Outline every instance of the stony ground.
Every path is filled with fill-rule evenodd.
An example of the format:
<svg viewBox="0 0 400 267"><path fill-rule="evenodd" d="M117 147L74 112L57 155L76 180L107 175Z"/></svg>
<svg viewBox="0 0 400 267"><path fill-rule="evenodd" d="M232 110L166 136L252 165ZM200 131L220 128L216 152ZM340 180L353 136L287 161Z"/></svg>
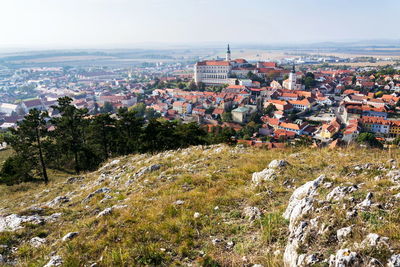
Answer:
<svg viewBox="0 0 400 267"><path fill-rule="evenodd" d="M0 187L0 260L4 265L29 266L175 266L284 266L400 266L400 173L397 162L399 152L349 148L344 150L290 149L269 151L258 149L219 145L207 147L195 147L153 155L134 155L111 160L96 172L77 176L56 176L48 186L40 184L26 184L10 187Z"/></svg>

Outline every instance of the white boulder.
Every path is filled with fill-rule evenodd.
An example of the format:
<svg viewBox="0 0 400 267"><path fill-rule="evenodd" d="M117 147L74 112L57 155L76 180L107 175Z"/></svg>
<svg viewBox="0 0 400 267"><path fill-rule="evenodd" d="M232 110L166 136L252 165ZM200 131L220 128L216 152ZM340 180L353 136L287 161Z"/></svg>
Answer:
<svg viewBox="0 0 400 267"><path fill-rule="evenodd" d="M63 263L63 261L61 257L57 255L52 257L51 257L49 262L45 265L43 266L46 267L61 266Z"/></svg>
<svg viewBox="0 0 400 267"><path fill-rule="evenodd" d="M77 236L79 233L77 232L71 232L67 234L62 238L63 243L64 242L68 241L70 240Z"/></svg>
<svg viewBox="0 0 400 267"><path fill-rule="evenodd" d="M345 227L338 230L337 231L337 239L341 242L345 241L346 238L350 236L351 236L352 232L352 226L348 226L350 227Z"/></svg>
<svg viewBox="0 0 400 267"><path fill-rule="evenodd" d="M288 163L287 161L283 160L274 160L270 162L268 166L271 169L275 169L283 167L287 165Z"/></svg>
<svg viewBox="0 0 400 267"><path fill-rule="evenodd" d="M400 265L400 254L395 254L393 255L392 255L387 264L387 267L399 267Z"/></svg>
<svg viewBox="0 0 400 267"><path fill-rule="evenodd" d="M30 241L29 243L32 244L30 245L36 248L41 246L46 243L46 239L44 238L37 237L33 237Z"/></svg>
<svg viewBox="0 0 400 267"><path fill-rule="evenodd" d="M341 249L336 252L336 255L331 255L329 265L331 267L345 267L352 266L356 267L357 266L361 266L362 262L359 255L355 252L353 252L348 249Z"/></svg>

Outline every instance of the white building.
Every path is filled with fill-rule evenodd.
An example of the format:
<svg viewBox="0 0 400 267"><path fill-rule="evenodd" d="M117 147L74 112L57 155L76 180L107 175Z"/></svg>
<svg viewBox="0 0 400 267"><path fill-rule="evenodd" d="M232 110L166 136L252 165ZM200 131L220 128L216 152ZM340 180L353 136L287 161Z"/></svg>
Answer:
<svg viewBox="0 0 400 267"><path fill-rule="evenodd" d="M194 79L196 84L201 83L208 85L215 85L230 84L230 75L233 67L237 66L236 62L231 60L231 53L230 48L228 43L228 45L225 60L209 60L197 62L194 67Z"/></svg>
<svg viewBox="0 0 400 267"><path fill-rule="evenodd" d="M194 72L194 77L195 83L202 83L210 85L217 84L229 84L229 75L233 65L228 61L203 61L195 63Z"/></svg>
<svg viewBox="0 0 400 267"><path fill-rule="evenodd" d="M293 68L290 74L289 73L288 89L293 90L297 89L296 88L297 78L295 68L293 64Z"/></svg>
<svg viewBox="0 0 400 267"><path fill-rule="evenodd" d="M0 103L0 113L4 113L8 115L9 116L13 113L11 112L16 112L18 106L13 104L5 103Z"/></svg>

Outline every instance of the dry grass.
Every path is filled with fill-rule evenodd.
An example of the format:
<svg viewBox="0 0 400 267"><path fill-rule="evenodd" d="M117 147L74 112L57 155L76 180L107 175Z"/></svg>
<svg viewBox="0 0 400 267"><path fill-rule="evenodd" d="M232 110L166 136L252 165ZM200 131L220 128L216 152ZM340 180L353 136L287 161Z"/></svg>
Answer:
<svg viewBox="0 0 400 267"><path fill-rule="evenodd" d="M377 199L384 201L386 196L396 193L387 190L391 182L384 180L376 181L372 178L378 173L372 171L362 172L350 177L345 176L352 171L351 166L363 163L385 163L389 157L386 151L352 149L333 151L328 150L306 149L299 151L292 149L270 151L259 149L239 149L224 146L204 149L198 147L161 155L140 155L121 158L119 164L84 176L84 181L65 185L66 175L52 173L52 181L47 188L44 184L25 184L9 187L0 187L0 210L4 213L33 214L29 206L42 206L44 215L62 211L62 218L59 222L42 225L29 225L15 232L0 232L0 244L7 244L18 248L15 252L0 248L0 253L8 257L17 257L21 266L42 266L53 252L63 257L66 266L82 266L97 262L99 266L182 265L190 263L206 266L236 266L259 263L265 266L282 266L282 255L274 256L274 252L279 250L283 253L287 238L287 222L281 217L293 189L323 173L336 185L346 182L365 184L360 191L355 193L354 198L363 198L368 190L375 190ZM341 225L348 223L362 226L364 230L353 239L360 239L365 232L372 231L389 237L394 246L399 245L400 221L399 208L394 208L383 215L374 210L350 222L344 221L341 206L333 206L333 212L323 214L326 222ZM276 181L268 182L257 188L251 186L251 174L265 168L272 159L286 159L290 164L278 177ZM161 169L138 178L128 187L124 184L142 167L158 163L164 164ZM262 218L251 223L242 215L244 206L257 206L263 213ZM86 203L81 202L90 192L105 186L111 188L111 199L100 202L105 194L99 194ZM71 201L60 208L47 208L44 204L57 196L69 194ZM117 204L126 204L127 208L115 210L112 215L96 218L97 212ZM47 237L47 245L39 248L33 248L26 241L35 236ZM101 173L109 171L112 177L121 172L121 178L109 179L99 184L95 182ZM61 242L60 238L71 231L78 231L80 235L68 242ZM326 245L325 253L335 249L335 245ZM308 249L320 249L321 243L317 243ZM324 197L330 190L321 190L320 197ZM233 248L226 248L229 241L235 242ZM173 204L178 200L184 200L184 205ZM201 214L199 218L194 218L195 211ZM394 151L392 157L398 158L398 152ZM292 187L283 186L285 180ZM384 223L379 222L382 216ZM213 244L214 239L220 240Z"/></svg>

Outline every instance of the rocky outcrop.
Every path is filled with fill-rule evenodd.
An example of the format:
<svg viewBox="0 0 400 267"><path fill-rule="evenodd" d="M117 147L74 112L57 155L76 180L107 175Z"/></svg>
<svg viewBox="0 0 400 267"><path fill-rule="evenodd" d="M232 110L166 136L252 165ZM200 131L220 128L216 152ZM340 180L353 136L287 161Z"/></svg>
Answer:
<svg viewBox="0 0 400 267"><path fill-rule="evenodd" d="M29 241L30 245L36 248L41 246L45 244L46 243L46 239L44 238L37 237L33 237L30 241L30 243Z"/></svg>
<svg viewBox="0 0 400 267"><path fill-rule="evenodd" d="M16 214L12 214L7 216L0 216L0 232L7 231L14 231L18 229L23 228L23 224L25 223L36 224L36 225L45 223L46 222L53 222L61 216L60 212L49 216L32 215L30 216L21 216Z"/></svg>
<svg viewBox="0 0 400 267"><path fill-rule="evenodd" d="M67 234L62 238L63 243L64 242L68 241L76 237L79 233L77 232L71 232Z"/></svg>
<svg viewBox="0 0 400 267"><path fill-rule="evenodd" d="M316 192L316 190L324 180L325 176L321 174L317 179L308 182L295 190L289 200L289 203L283 215L284 218L289 220L292 227L288 227L293 230L294 226L295 226L295 222L300 216L304 214L312 208L313 197Z"/></svg>
<svg viewBox="0 0 400 267"><path fill-rule="evenodd" d="M44 222L40 216L20 216L16 214L11 214L11 215L4 217L0 217L0 232L7 231L13 231L22 228L21 224L28 222L35 224L39 224Z"/></svg>
<svg viewBox="0 0 400 267"><path fill-rule="evenodd" d="M336 233L338 241L342 242L346 240L349 236L351 236L353 230L352 226L348 226L350 227L345 227L337 230L337 235Z"/></svg>
<svg viewBox="0 0 400 267"><path fill-rule="evenodd" d="M310 223L306 221L299 221L305 214L313 209L314 196L318 187L321 185L324 180L325 176L322 175L312 181L310 181L296 189L290 198L289 203L283 215L284 218L289 220L289 239L284 252L284 266L291 267L299 266L300 262L305 264L306 258L309 256L304 255L299 259L298 251L306 236L310 226ZM315 260L315 256L311 258Z"/></svg>
<svg viewBox="0 0 400 267"><path fill-rule="evenodd" d="M261 212L258 207L253 207L247 206L249 207L245 207L243 213L246 218L248 218L249 221L253 221L260 218L261 216Z"/></svg>
<svg viewBox="0 0 400 267"><path fill-rule="evenodd" d="M391 256L388 262L387 267L399 267L400 265L400 254L395 254Z"/></svg>
<svg viewBox="0 0 400 267"><path fill-rule="evenodd" d="M355 252L348 249L341 249L336 252L336 255L332 255L329 262L329 266L332 267L355 267L362 266L362 261L360 256Z"/></svg>
<svg viewBox="0 0 400 267"><path fill-rule="evenodd" d="M43 266L46 267L61 266L63 263L63 261L61 257L57 255L51 257L49 262L45 265Z"/></svg>
<svg viewBox="0 0 400 267"><path fill-rule="evenodd" d="M287 164L288 166L288 162L284 160L273 160L273 162L272 160L268 166L268 168L273 169L282 168L280 167L285 167Z"/></svg>
<svg viewBox="0 0 400 267"><path fill-rule="evenodd" d="M389 247L388 243L386 243L390 240L386 237L382 237L379 235L375 233L369 233L366 238L362 241L361 246L364 247L380 247L384 246L385 247Z"/></svg>
<svg viewBox="0 0 400 267"><path fill-rule="evenodd" d="M97 218L103 217L108 215L112 214L115 209L122 209L128 207L127 205L114 205L114 206L107 208L100 212L97 216Z"/></svg>
<svg viewBox="0 0 400 267"><path fill-rule="evenodd" d="M357 185L353 185L351 186L340 186L336 187L327 195L326 200L329 201L339 201L341 200L349 194L359 189Z"/></svg>
<svg viewBox="0 0 400 267"><path fill-rule="evenodd" d="M356 206L356 207L360 209L364 209L369 208L372 204L373 193L369 192L364 200Z"/></svg>
<svg viewBox="0 0 400 267"><path fill-rule="evenodd" d="M252 181L254 185L260 185L262 182L266 181L270 181L275 179L276 178L275 171L276 170L272 169L267 168L262 171L253 173L252 177Z"/></svg>
<svg viewBox="0 0 400 267"><path fill-rule="evenodd" d="M387 177L395 183L400 183L400 170L392 170L387 173Z"/></svg>
<svg viewBox="0 0 400 267"><path fill-rule="evenodd" d="M82 202L87 202L91 199L96 195L103 193L107 193L111 192L111 189L107 188L108 187L104 187L99 189L98 189L88 195Z"/></svg>
<svg viewBox="0 0 400 267"><path fill-rule="evenodd" d="M66 196L58 196L51 201L46 204L49 207L54 207L59 206L64 203L66 203L70 201L70 200L71 199Z"/></svg>
<svg viewBox="0 0 400 267"><path fill-rule="evenodd" d="M265 181L270 181L275 180L277 172L277 170L284 167L289 164L284 160L274 160L269 163L268 168L265 169L260 172L257 172L253 173L252 177L252 181L253 185L257 186L261 184Z"/></svg>
<svg viewBox="0 0 400 267"><path fill-rule="evenodd" d="M144 174L153 172L160 169L163 166L160 164L156 164L152 165L149 165L151 166L141 168L137 173L134 174L135 178L138 178L144 175Z"/></svg>

